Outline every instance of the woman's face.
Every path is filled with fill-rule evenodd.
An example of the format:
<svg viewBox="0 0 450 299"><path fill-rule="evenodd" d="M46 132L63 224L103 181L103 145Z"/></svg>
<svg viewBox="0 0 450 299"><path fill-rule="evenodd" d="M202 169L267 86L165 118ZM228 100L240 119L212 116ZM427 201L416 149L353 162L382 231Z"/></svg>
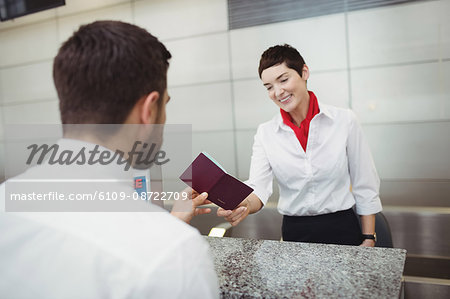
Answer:
<svg viewBox="0 0 450 299"><path fill-rule="evenodd" d="M304 65L302 77L293 69L287 67L285 63L283 63L271 67L264 70L261 75L261 79L268 92L270 99L279 107L288 113L296 109L300 105L307 105L308 94L306 86L306 82L309 76L308 66Z"/></svg>

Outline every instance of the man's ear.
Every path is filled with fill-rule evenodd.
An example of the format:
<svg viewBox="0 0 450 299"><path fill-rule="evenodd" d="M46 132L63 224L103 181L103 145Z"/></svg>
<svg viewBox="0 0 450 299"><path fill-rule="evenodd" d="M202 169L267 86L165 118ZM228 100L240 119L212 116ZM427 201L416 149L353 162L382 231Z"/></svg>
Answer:
<svg viewBox="0 0 450 299"><path fill-rule="evenodd" d="M155 123L157 117L158 111L158 101L160 97L160 96L159 92L155 91L153 91L147 95L143 100L139 117L142 124L148 124Z"/></svg>
<svg viewBox="0 0 450 299"><path fill-rule="evenodd" d="M307 79L308 81L309 75L310 75L308 66L305 63L302 70L302 79L306 81Z"/></svg>

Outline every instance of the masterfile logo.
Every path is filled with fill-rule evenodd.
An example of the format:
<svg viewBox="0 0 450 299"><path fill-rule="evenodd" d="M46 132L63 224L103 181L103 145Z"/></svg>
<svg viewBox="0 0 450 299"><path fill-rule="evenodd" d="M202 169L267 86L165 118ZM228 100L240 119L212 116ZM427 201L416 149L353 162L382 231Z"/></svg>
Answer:
<svg viewBox="0 0 450 299"><path fill-rule="evenodd" d="M87 164L91 165L98 164L105 165L116 162L119 166L125 164L124 170L129 170L134 161L140 165L147 165L149 168L153 163L157 165L162 165L167 163L171 160L166 158L166 154L164 151L160 150L155 151L157 144L153 143L151 144L135 141L131 150L125 153L124 151L116 150L113 155L110 150L99 150L102 148L98 145L95 145L94 149L89 150L84 147L77 152L65 149L61 151L58 144L49 145L45 144L40 145L36 144L31 144L26 148L31 151L26 162L29 166L31 164L36 156L37 158L37 164L41 164L45 161L51 165L57 164L62 165L70 165L75 164L80 165Z"/></svg>

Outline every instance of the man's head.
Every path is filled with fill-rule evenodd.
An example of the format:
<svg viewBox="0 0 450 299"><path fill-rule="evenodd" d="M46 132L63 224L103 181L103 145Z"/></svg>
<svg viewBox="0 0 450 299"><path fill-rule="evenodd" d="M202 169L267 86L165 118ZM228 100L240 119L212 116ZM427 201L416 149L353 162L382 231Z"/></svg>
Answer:
<svg viewBox="0 0 450 299"><path fill-rule="evenodd" d="M303 72L303 67L305 63L304 59L296 49L287 44L282 45L277 45L269 48L262 54L259 65L258 71L260 79L263 71L268 68L280 64L285 63L287 67L295 70L301 77Z"/></svg>
<svg viewBox="0 0 450 299"><path fill-rule="evenodd" d="M171 55L162 43L144 29L133 25L117 21L98 21L80 27L61 47L54 61L53 75L60 102L60 111L63 124L121 124L125 122L132 110L140 100L152 93L154 100L163 111L167 95L167 71Z"/></svg>

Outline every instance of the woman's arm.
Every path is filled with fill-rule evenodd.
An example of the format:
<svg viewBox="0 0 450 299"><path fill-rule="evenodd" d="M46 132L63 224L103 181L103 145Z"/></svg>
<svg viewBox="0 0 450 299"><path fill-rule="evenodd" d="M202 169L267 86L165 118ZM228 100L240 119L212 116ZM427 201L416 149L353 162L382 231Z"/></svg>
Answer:
<svg viewBox="0 0 450 299"><path fill-rule="evenodd" d="M379 196L380 179L377 173L373 159L368 144L363 135L362 130L353 112L350 112L350 122L349 133L347 141L347 151L349 170L352 188L352 192L355 198L356 204L356 212L360 215L369 215L379 213L382 209L381 202Z"/></svg>
<svg viewBox="0 0 450 299"><path fill-rule="evenodd" d="M223 217L234 226L238 224L250 214L255 213L261 209L272 193L272 187L273 175L271 166L265 152L263 145L262 137L260 135L260 127L259 127L254 139L253 149L249 174L249 178L246 182L248 186L252 187L255 190L245 199L241 203L235 210L225 210L221 208L218 209L217 214L219 217Z"/></svg>
<svg viewBox="0 0 450 299"><path fill-rule="evenodd" d="M375 213L382 211L381 203L379 196L379 188L380 182L368 144L365 139L361 128L353 112L350 111L350 119L349 134L347 142L347 151L349 167L349 171L352 187L352 192L355 198L356 204L356 211L360 215L362 234L375 234ZM369 239L364 239L361 246L373 247L376 241Z"/></svg>
<svg viewBox="0 0 450 299"><path fill-rule="evenodd" d="M347 153L350 179L351 181L352 193L356 202L356 212L360 215L374 215L382 210L381 202L379 196L380 180L376 170L369 146L363 135L362 130L353 112L349 111L349 132L347 142ZM367 229L371 229L375 227L367 227Z"/></svg>

